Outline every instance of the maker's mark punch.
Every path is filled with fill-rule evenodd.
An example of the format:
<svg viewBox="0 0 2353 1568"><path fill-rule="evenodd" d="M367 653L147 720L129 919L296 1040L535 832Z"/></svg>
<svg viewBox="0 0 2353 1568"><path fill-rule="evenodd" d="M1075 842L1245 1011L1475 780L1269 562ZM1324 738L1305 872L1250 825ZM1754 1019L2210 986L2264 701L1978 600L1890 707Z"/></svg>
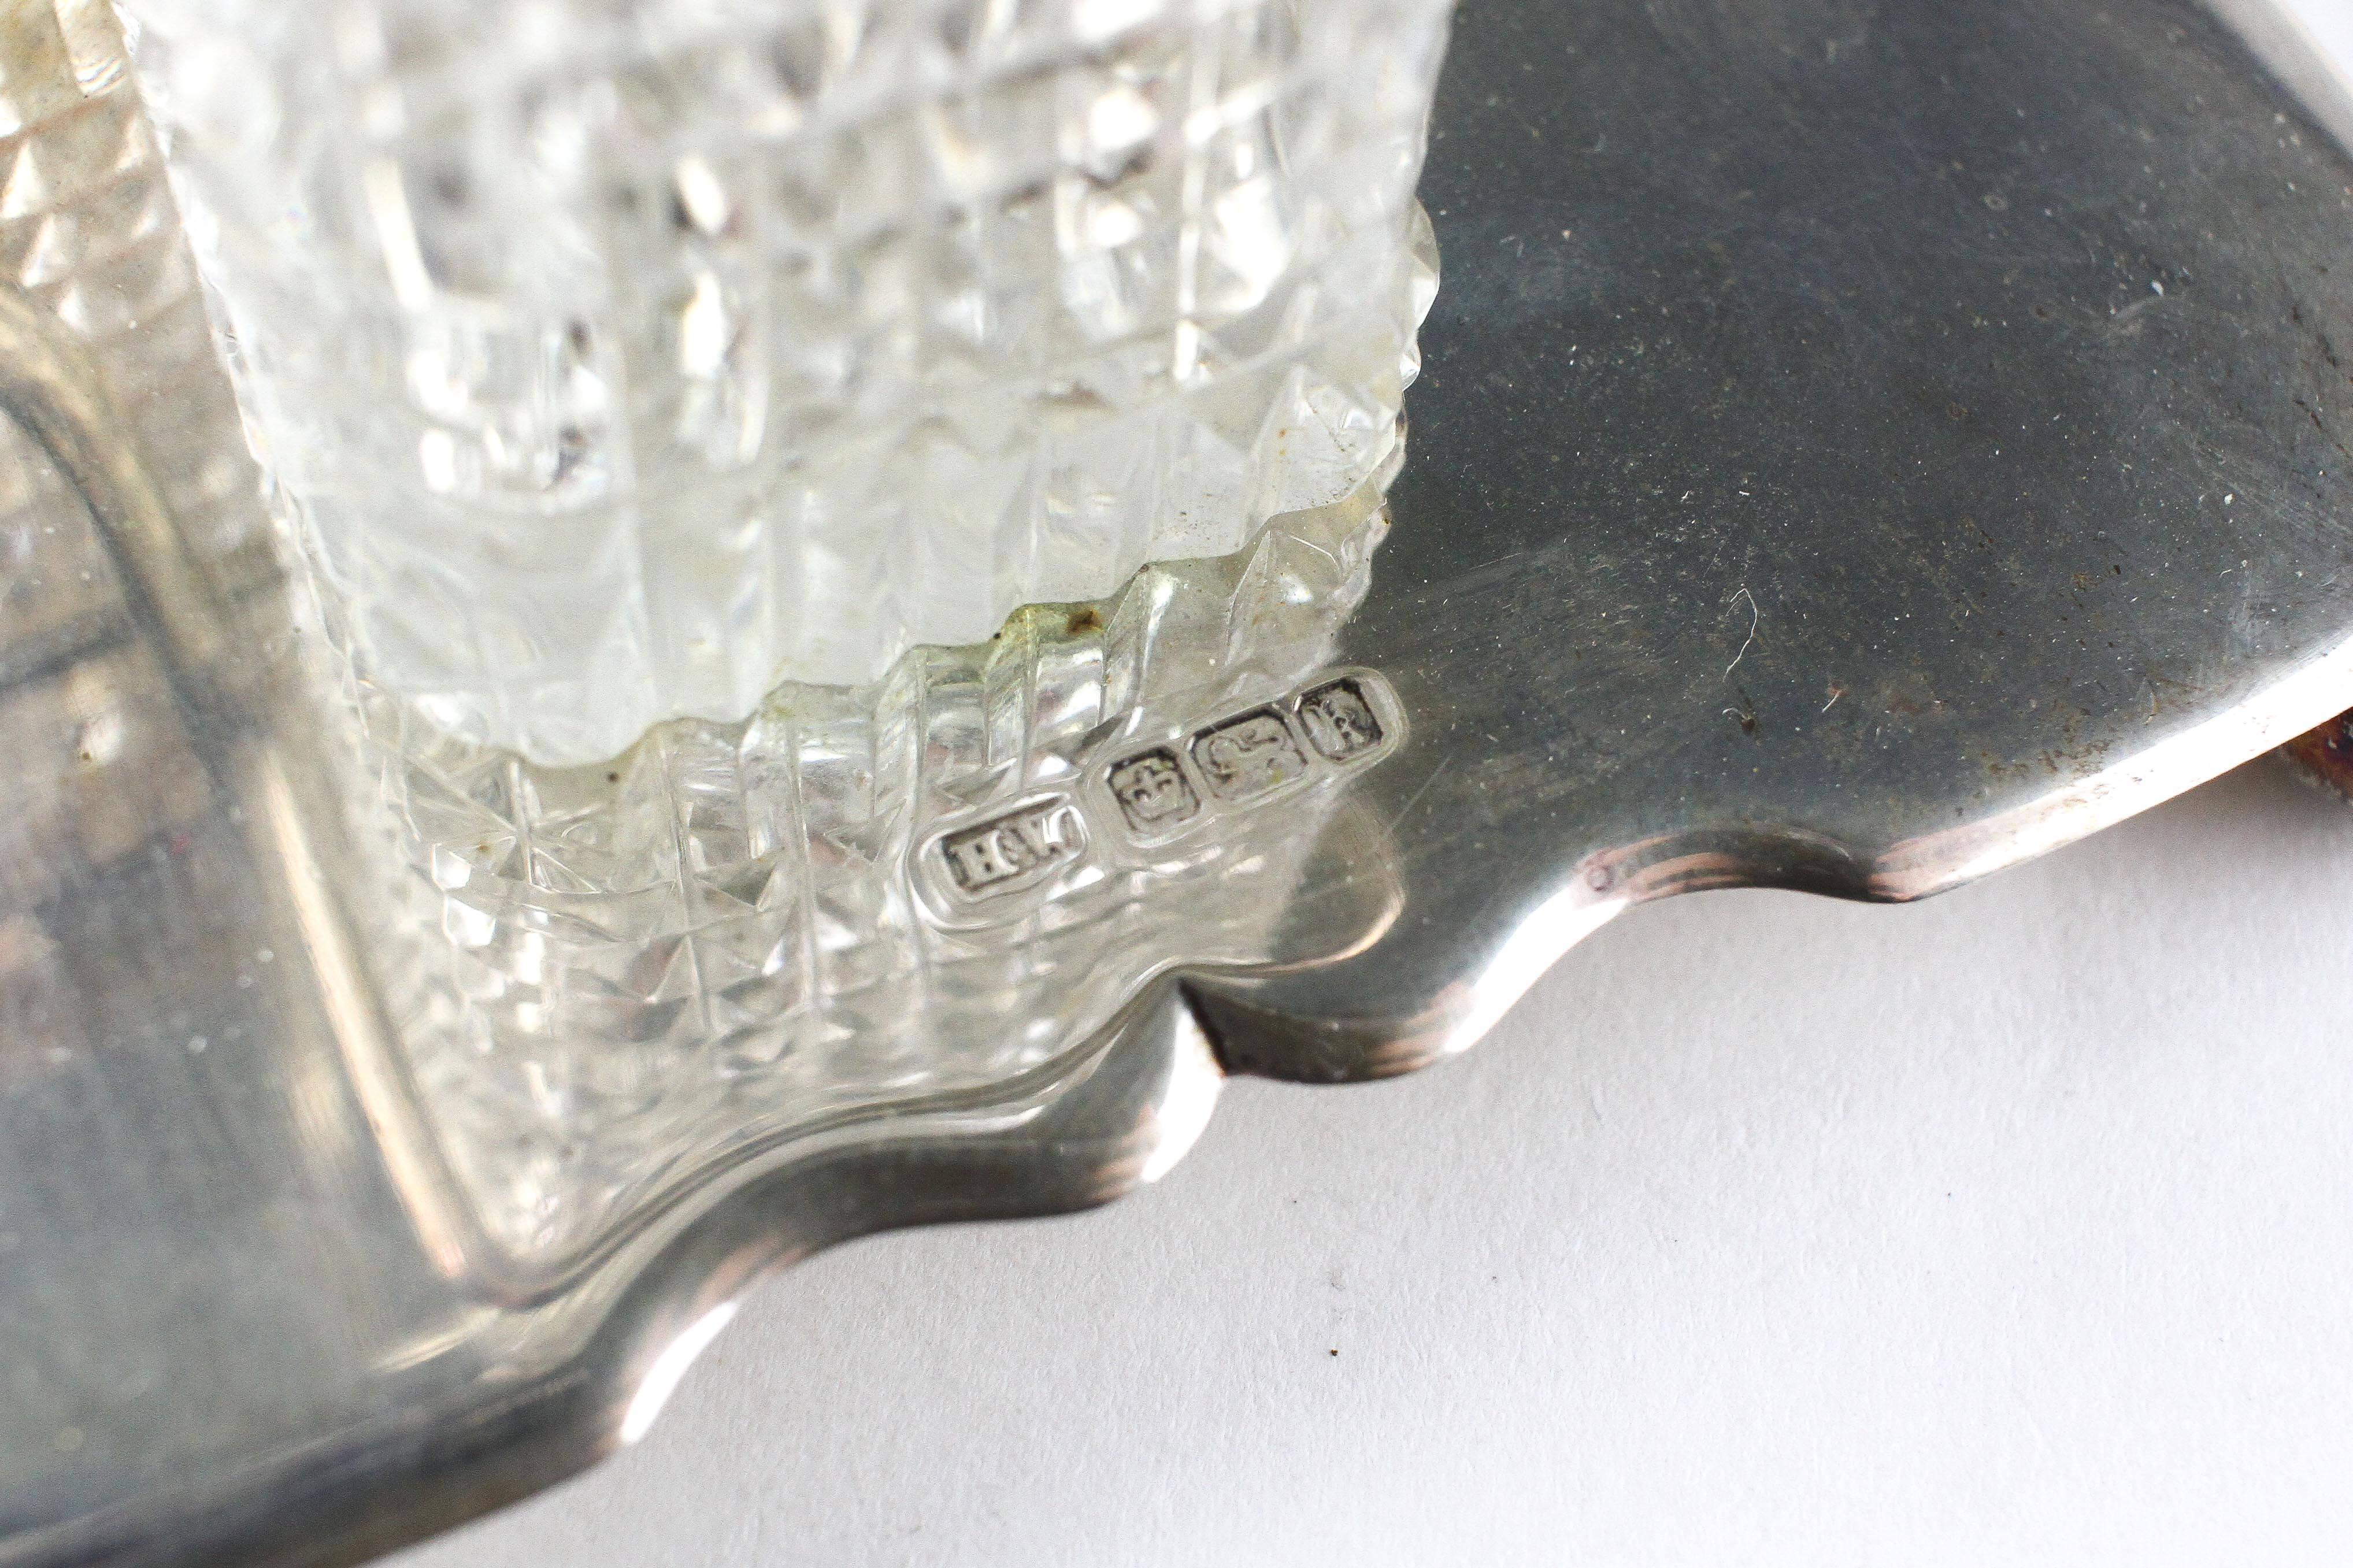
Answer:
<svg viewBox="0 0 2353 1568"><path fill-rule="evenodd" d="M1056 797L1025 806L980 825L944 837L939 847L955 887L968 898L986 897L1033 885L1059 867L1077 859L1083 850L1086 837L1076 809L1066 797Z"/></svg>

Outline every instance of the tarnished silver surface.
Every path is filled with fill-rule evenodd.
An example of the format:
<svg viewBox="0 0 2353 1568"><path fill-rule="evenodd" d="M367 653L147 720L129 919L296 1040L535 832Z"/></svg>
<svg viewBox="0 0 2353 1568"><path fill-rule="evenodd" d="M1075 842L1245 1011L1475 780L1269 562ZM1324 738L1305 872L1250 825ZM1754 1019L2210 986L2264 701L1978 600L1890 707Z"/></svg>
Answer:
<svg viewBox="0 0 2353 1568"><path fill-rule="evenodd" d="M1202 1127L1228 1070L1331 1080L1402 1070L1471 1044L1564 947L1639 898L1741 883L1890 900L1926 895L2086 833L2309 729L2353 696L2353 555L2340 466L2353 463L2353 163L2327 128L2342 108L2254 0L2233 0L2279 74L2187 0L1655 0L1519 7L1476 0L1461 16L1425 190L1447 266L1392 510L1297 518L1250 558L1171 569L1107 605L1026 613L997 652L919 659L913 685L825 713L786 703L782 741L679 731L636 761L678 806L681 847L642 886L594 832L604 783L433 763L484 818L418 808L417 755L322 689L275 572L157 172L90 5L8 9L0 203L0 396L15 421L0 478L0 1562L351 1560L520 1496L638 1433L752 1278L835 1240L902 1225L1084 1207L1165 1171ZM645 910L660 972L617 972L578 1031L498 1006L584 1005L560 942L499 949L501 921L591 950L614 910ZM820 887L868 923L759 922ZM751 933L802 967L718 967ZM574 835L543 868L526 840L547 824Z"/></svg>

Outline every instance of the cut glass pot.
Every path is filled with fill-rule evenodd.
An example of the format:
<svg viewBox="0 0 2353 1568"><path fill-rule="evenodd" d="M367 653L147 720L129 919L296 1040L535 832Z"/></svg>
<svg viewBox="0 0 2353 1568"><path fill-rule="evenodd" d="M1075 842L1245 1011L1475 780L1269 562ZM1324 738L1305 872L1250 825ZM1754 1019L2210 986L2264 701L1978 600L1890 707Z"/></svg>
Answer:
<svg viewBox="0 0 2353 1568"><path fill-rule="evenodd" d="M1062 787L1176 703L1279 697L1313 673L1365 586L1436 268L1427 221L1412 200L1446 10L1430 0L1167 0L1017 7L963 1L301 5L134 3L132 41L182 193L257 454L314 587L336 717L356 716L354 809L396 834L378 952L400 954L397 1028L420 1091L448 1106L450 1164L492 1243L543 1267L711 1152L703 1142L922 1094L954 1094L1052 1060L1110 1018L1188 917L1208 952L1254 953L1280 892L1203 917L1170 889L1218 881L1240 847L1181 828L1176 800L1263 794L1169 752L1166 812L1134 841L1064 842L1058 820L1000 837L991 811ZM1249 737L1336 779L1298 716ZM1292 819L1259 874L1274 890L1307 841Z"/></svg>
<svg viewBox="0 0 2353 1568"><path fill-rule="evenodd" d="M669 718L741 722L778 683L867 684L912 646L980 643L1020 604L1102 598L1148 562L1231 554L1271 518L1342 500L1388 459L1432 282L1429 230L1412 202L1448 8L1445 0L132 0L135 47L259 448L358 673L458 738L563 765L604 761Z"/></svg>

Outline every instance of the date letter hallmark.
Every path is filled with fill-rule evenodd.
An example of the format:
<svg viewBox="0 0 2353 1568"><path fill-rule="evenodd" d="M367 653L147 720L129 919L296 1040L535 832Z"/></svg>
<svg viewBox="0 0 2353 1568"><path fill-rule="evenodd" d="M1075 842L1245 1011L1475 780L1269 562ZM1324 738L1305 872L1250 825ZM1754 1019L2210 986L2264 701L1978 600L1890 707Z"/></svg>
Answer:
<svg viewBox="0 0 2353 1568"><path fill-rule="evenodd" d="M990 898L1031 886L1079 858L1084 848L1084 833L1073 805L1064 798L1036 803L981 825L944 836L937 842L953 886L966 900Z"/></svg>
<svg viewBox="0 0 2353 1568"><path fill-rule="evenodd" d="M1311 690L1300 700L1299 716L1311 743L1321 756L1338 763L1377 748L1385 733L1357 679L1345 677Z"/></svg>

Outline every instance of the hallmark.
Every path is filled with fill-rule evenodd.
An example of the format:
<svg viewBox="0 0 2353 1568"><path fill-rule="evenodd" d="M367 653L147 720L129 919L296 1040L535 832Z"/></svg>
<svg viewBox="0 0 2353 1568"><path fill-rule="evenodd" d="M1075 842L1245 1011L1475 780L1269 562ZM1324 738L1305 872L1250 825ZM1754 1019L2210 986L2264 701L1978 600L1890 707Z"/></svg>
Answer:
<svg viewBox="0 0 2353 1568"><path fill-rule="evenodd" d="M1375 671L1354 669L1329 672L1282 699L1166 737L1158 743L1113 758L1097 775L1097 790L1088 807L1125 830L1132 842L1149 845L1191 834L1235 806L1252 810L1322 776L1356 772L1387 755L1398 742L1403 722L1395 695Z"/></svg>
<svg viewBox="0 0 2353 1568"><path fill-rule="evenodd" d="M1265 706L1199 732L1191 742L1191 754L1214 796L1229 803L1244 803L1271 793L1304 776L1308 764L1278 709Z"/></svg>
<svg viewBox="0 0 2353 1568"><path fill-rule="evenodd" d="M1340 763L1378 747L1385 734L1374 710L1356 678L1345 676L1309 691L1299 702L1299 717L1312 746L1325 759Z"/></svg>
<svg viewBox="0 0 2353 1568"><path fill-rule="evenodd" d="M939 840L940 850L955 889L969 900L992 897L1032 885L1060 867L1078 858L1084 849L1084 829L1071 801L1059 797L1033 804L978 826L950 834Z"/></svg>
<svg viewBox="0 0 2353 1568"><path fill-rule="evenodd" d="M1162 833L1198 816L1202 808L1200 798L1185 774L1175 751L1163 747L1127 759L1112 767L1107 775L1108 789L1130 827L1141 835Z"/></svg>

